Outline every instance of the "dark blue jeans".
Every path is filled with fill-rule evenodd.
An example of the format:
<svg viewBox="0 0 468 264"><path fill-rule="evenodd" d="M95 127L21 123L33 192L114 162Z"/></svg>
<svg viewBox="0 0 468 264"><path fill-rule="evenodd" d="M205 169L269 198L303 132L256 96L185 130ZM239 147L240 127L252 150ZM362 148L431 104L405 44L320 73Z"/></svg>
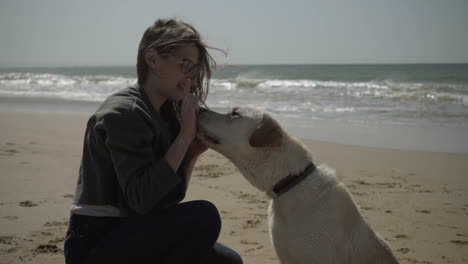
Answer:
<svg viewBox="0 0 468 264"><path fill-rule="evenodd" d="M178 204L172 207L144 216L133 216L128 218L108 217L97 217L77 215L71 216L64 246L66 264L93 263L131 263L174 264L178 263L223 264L242 264L241 257L231 249L216 242L221 228L221 220L217 209L212 203L205 201L193 201Z"/></svg>

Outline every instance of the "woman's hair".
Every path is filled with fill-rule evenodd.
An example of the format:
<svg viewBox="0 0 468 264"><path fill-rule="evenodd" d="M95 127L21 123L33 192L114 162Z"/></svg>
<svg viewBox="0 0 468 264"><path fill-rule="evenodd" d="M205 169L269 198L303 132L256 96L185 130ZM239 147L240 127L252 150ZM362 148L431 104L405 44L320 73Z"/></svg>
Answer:
<svg viewBox="0 0 468 264"><path fill-rule="evenodd" d="M198 73L192 81L192 85L191 92L196 96L200 103L206 106L205 102L208 92L212 71L216 67L216 63L207 50L210 47L205 44L203 38L194 27L189 24L177 19L158 19L150 26L145 31L139 45L137 60L137 70L138 84L141 86L146 80L148 74L149 68L146 63L145 56L146 52L151 48L156 50L160 54L168 54L179 47L192 44L199 49L200 59L198 69ZM176 105L176 111L178 111L177 107Z"/></svg>

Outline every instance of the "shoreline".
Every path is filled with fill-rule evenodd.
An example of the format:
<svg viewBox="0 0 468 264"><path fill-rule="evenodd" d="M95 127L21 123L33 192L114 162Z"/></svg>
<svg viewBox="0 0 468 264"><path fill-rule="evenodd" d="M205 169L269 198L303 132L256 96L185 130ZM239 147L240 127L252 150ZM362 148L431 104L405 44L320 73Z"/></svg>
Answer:
<svg viewBox="0 0 468 264"><path fill-rule="evenodd" d="M298 116L284 115L277 113L271 113L289 133L301 139L324 142L334 144L362 147L390 149L428 152L445 153L468 154L468 144L460 144L460 142L468 142L468 125L455 126L425 123L419 124L393 124L366 122L351 122L340 120L307 118ZM102 102L95 102L54 98L45 98L10 96L0 96L0 113L32 113L53 114L60 113L66 115L72 115L77 114L89 117L99 106ZM227 112L231 109L219 108L213 108L214 111Z"/></svg>
<svg viewBox="0 0 468 264"><path fill-rule="evenodd" d="M468 180L465 175L468 170L468 155L395 150L351 146L308 140L302 140L314 154L316 164L326 164L335 169L340 180L344 182L370 225L387 240L401 263L462 263L468 261L468 221ZM0 113L0 224L0 252L5 263L63 263L63 239L68 222L69 210L73 197L81 155L84 130L88 116L81 113L70 114L58 113L16 113ZM257 190L245 180L231 162L219 154L210 150L199 159L185 201L200 199L209 200L216 204L223 220L223 225L219 241L233 248L240 253L246 263L278 263L276 256L269 239L267 215L268 201L264 193Z"/></svg>

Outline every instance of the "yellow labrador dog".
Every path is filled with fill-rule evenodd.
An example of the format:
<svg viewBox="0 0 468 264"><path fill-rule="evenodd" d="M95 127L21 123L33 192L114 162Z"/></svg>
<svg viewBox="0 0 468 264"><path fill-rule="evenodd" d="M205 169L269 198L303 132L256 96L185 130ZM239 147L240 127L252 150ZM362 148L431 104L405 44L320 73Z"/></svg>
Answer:
<svg viewBox="0 0 468 264"><path fill-rule="evenodd" d="M234 108L231 113L221 114L204 109L200 110L198 121L199 128L211 148L220 153L232 161L248 181L257 188L265 192L271 198L268 211L271 241L282 264L312 264L353 263L358 264L399 263L387 244L370 226L364 219L346 187L337 178L333 170L325 166L315 166L312 160L311 152L299 141L286 133L276 121L267 113L251 108Z"/></svg>

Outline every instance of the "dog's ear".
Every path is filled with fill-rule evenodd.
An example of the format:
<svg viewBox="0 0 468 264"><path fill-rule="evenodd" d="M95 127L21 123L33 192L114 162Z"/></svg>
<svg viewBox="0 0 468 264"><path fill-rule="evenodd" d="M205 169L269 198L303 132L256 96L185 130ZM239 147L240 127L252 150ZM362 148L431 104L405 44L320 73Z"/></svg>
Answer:
<svg viewBox="0 0 468 264"><path fill-rule="evenodd" d="M281 145L283 135L282 133L282 129L276 121L266 114L264 114L263 120L253 133L250 138L249 142L252 147L277 147Z"/></svg>

